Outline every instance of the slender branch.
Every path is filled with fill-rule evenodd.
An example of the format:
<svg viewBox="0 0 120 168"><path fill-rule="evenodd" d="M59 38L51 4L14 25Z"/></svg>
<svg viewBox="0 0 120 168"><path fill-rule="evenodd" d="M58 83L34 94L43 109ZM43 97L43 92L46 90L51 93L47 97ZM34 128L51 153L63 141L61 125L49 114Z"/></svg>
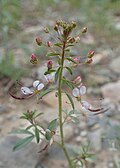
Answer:
<svg viewBox="0 0 120 168"><path fill-rule="evenodd" d="M64 137L63 130L62 115L62 75L64 63L65 51L66 43L64 40L63 45L61 57L61 67L59 76L58 81L58 95L59 109L59 119L60 129L61 141L61 145L65 155L67 159L69 164L69 168L72 168L72 163L66 148L65 146Z"/></svg>

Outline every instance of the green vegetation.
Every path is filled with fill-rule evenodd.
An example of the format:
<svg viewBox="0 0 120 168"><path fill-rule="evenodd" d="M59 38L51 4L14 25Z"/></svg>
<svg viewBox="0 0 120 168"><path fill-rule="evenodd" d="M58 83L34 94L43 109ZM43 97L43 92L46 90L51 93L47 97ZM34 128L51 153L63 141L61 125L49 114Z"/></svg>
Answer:
<svg viewBox="0 0 120 168"><path fill-rule="evenodd" d="M6 55L5 59L3 59L0 63L0 71L2 74L3 75L11 78L15 80L17 80L21 78L21 77L26 75L28 73L26 69L23 69L19 67L19 68L14 65L14 55L11 53L8 54L10 55Z"/></svg>

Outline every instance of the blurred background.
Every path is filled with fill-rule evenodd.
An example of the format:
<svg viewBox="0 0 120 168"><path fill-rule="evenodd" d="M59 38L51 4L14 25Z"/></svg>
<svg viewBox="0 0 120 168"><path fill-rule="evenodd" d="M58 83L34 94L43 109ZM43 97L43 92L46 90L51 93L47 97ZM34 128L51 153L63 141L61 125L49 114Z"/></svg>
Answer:
<svg viewBox="0 0 120 168"><path fill-rule="evenodd" d="M26 86L31 86L31 84L36 78L39 79L46 69L46 58L47 48L36 46L35 37L40 36L46 40L57 41L54 37L53 28L56 20L76 21L77 25L76 33L81 31L83 27L88 27L88 33L81 38L80 44L77 44L72 52L73 55L86 55L90 50L95 50L94 63L89 66L78 67L75 72L75 76L81 75L84 82L88 89L87 93L88 99L98 99L103 97L102 104L106 107L110 107L110 110L103 115L92 118L87 121L82 121L76 126L72 124L67 125L65 129L65 136L68 147L71 146L85 144L90 140L92 151L96 153L95 157L90 160L89 168L120 168L120 155L119 151L120 143L120 86L120 0L0 0L0 152L0 168L48 168L65 168L65 161L62 153L55 147L49 152L47 156L44 154L40 155L36 154L40 147L33 143L25 149L15 153L12 153L12 149L17 137L8 136L8 134L13 128L24 127L28 124L25 122L18 119L22 113L29 109L36 109L40 112L42 108L45 114L43 118L40 118L40 122L46 124L56 116L56 108L54 94L52 93L46 97L45 102L36 105L36 100L33 99L22 101L15 100L9 96L8 91L14 88L15 81L19 80ZM40 61L40 66L35 66L30 64L30 58L32 53L36 53ZM47 26L52 30L49 36L43 33L44 26ZM53 96L53 100L51 100L51 96Z"/></svg>

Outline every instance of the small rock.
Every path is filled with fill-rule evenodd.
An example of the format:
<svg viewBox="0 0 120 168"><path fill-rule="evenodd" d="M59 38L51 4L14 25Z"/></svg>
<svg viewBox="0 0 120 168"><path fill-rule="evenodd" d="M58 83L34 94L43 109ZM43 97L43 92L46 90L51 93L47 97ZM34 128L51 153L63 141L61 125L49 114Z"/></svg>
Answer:
<svg viewBox="0 0 120 168"><path fill-rule="evenodd" d="M82 142L82 137L81 136L77 136L75 139L76 142L78 143Z"/></svg>
<svg viewBox="0 0 120 168"><path fill-rule="evenodd" d="M116 108L115 104L112 102L111 101L109 98L106 98L102 100L103 107L107 108L105 109L109 108L109 110L107 110L104 114L109 117L111 117L115 114Z"/></svg>
<svg viewBox="0 0 120 168"><path fill-rule="evenodd" d="M74 129L72 125L68 124L67 123L64 127L64 133L65 141L67 141L71 140L74 136Z"/></svg>
<svg viewBox="0 0 120 168"><path fill-rule="evenodd" d="M119 22L115 24L114 25L117 31L118 29L120 32L120 22Z"/></svg>
<svg viewBox="0 0 120 168"><path fill-rule="evenodd" d="M103 97L108 98L113 102L119 102L120 100L120 93L119 95L120 87L120 79L119 81L111 83L104 85L101 89L103 96Z"/></svg>
<svg viewBox="0 0 120 168"><path fill-rule="evenodd" d="M8 107L5 105L1 105L0 103L0 113L3 113L8 112Z"/></svg>
<svg viewBox="0 0 120 168"><path fill-rule="evenodd" d="M88 34L83 37L85 38L81 37L83 38L81 39L84 44L95 44L95 40L93 36L92 35L87 33Z"/></svg>
<svg viewBox="0 0 120 168"><path fill-rule="evenodd" d="M80 137L85 137L87 135L87 131L81 131L80 135L82 136Z"/></svg>
<svg viewBox="0 0 120 168"><path fill-rule="evenodd" d="M113 60L110 65L110 69L111 68L113 72L115 72L119 74L120 72L120 57L118 57L114 59Z"/></svg>
<svg viewBox="0 0 120 168"><path fill-rule="evenodd" d="M101 150L102 146L101 139L101 128L99 128L92 131L89 131L88 134L89 141L91 142L91 145L93 149L97 152Z"/></svg>
<svg viewBox="0 0 120 168"><path fill-rule="evenodd" d="M32 86L33 80L32 78L26 77L24 79L23 77L21 81L24 85L25 86L29 87Z"/></svg>
<svg viewBox="0 0 120 168"><path fill-rule="evenodd" d="M20 141L20 138L18 138L15 136L9 136L2 138L0 141L0 151L3 151L0 154L0 161L2 161L2 164L4 168L34 168L36 164L38 161L38 153L37 155L38 150L39 150L37 145L35 143L31 143L26 147L25 148L15 152L12 151L12 149L15 144L19 139ZM43 157L45 156L40 156ZM39 159L40 161L40 158Z"/></svg>

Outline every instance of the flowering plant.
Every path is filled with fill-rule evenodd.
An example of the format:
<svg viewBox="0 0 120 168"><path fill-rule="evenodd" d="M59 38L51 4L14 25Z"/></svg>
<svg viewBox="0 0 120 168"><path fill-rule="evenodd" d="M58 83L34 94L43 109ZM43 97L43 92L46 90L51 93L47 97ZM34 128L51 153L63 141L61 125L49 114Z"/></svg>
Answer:
<svg viewBox="0 0 120 168"><path fill-rule="evenodd" d="M63 127L65 123L67 123L68 117L72 123L72 121L76 122L79 117L79 112L75 109L74 98L79 102L81 106L83 111L88 111L86 112L91 113L94 115L105 112L107 110L101 107L99 108L94 108L91 103L83 99L83 95L86 94L87 88L82 82L81 76L77 76L72 82L64 75L64 70L67 70L69 74L73 75L73 70L78 66L85 64L91 64L93 60L94 51L90 51L86 56L82 57L75 57L71 56L70 52L70 48L80 41L81 35L87 32L87 28L85 28L77 35L73 37L72 32L76 26L75 22L68 23L63 21L56 21L54 29L57 34L58 43L54 43L50 41L46 41L45 45L41 37L36 37L36 42L39 46L44 45L48 47L50 51L47 55L48 60L47 65L47 70L48 71L44 72L45 81L43 84L41 81L37 80L34 81L31 88L21 85L21 92L22 96L18 97L10 91L10 95L14 98L19 100L28 98L35 95L37 97L37 101L39 101L46 95L55 90L58 101L58 117L52 120L48 125L46 129L37 123L36 118L42 114L35 111L28 111L20 117L29 121L30 125L25 129L23 129L13 132L18 133L24 133L29 136L20 141L15 145L13 149L17 150L24 146L30 142L35 138L37 143L39 143L41 139L41 134L46 140L46 146L39 152L41 152L50 146L55 143L62 149L65 155L68 162L69 168L75 168L80 165L86 164L86 159L92 155L88 151L88 147L83 147L83 151L81 155L79 154L74 157L69 154L66 147L64 139L64 132ZM63 93L66 95L71 105L72 110L66 112L63 108L63 101L62 97ZM37 65L39 61L36 55L32 54L30 61L31 63ZM57 133L56 128L59 127L60 138L60 142L57 142L54 137ZM68 92L63 89L63 84L68 86L72 92ZM57 66L54 66L54 57L57 61ZM49 34L49 29L45 27L45 32ZM55 82L57 87L51 87ZM65 113L65 119L63 114L63 113Z"/></svg>

